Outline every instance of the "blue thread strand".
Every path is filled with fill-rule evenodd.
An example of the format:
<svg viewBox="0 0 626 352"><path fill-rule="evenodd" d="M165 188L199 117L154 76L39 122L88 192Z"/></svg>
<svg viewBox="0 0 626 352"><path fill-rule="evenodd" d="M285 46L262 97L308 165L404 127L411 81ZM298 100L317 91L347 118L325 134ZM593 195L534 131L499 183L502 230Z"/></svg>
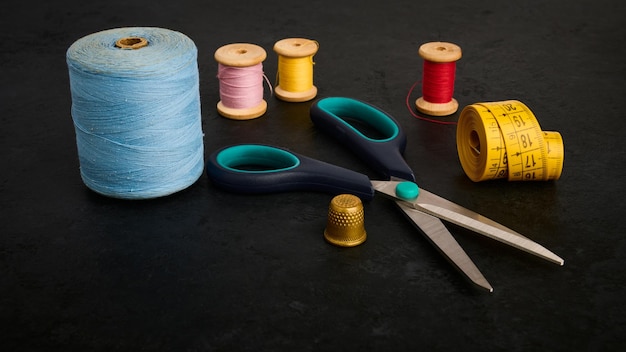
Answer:
<svg viewBox="0 0 626 352"><path fill-rule="evenodd" d="M201 176L204 166L204 152L201 122L197 49L193 41L181 33L165 29L145 27L132 27L107 30L83 37L69 47L66 57L69 70L72 104L72 113L75 129L81 176L86 186L98 193L116 198L131 199L146 199L168 195L189 187ZM120 49L115 46L115 41L125 37L142 37L148 40L148 45L139 49Z"/></svg>

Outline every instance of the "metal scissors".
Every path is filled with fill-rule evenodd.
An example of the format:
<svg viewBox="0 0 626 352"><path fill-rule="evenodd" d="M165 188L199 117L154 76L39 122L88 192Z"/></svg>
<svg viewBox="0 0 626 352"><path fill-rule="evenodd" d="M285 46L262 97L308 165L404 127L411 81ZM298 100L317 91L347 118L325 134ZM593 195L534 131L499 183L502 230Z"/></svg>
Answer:
<svg viewBox="0 0 626 352"><path fill-rule="evenodd" d="M447 229L442 220L455 224L560 265L564 265L564 260L536 242L494 221L425 190L415 184L415 176L403 157L406 144L406 136L395 119L377 107L356 99L341 97L330 97L320 99L312 104L310 111L311 118L316 127L332 135L353 151L388 180L384 181L370 180L366 175L302 155L280 147L260 144L243 144L224 147L212 153L207 163L207 172L210 179L216 186L231 192L246 193L264 193L303 190L327 192L333 194L350 193L358 196L365 201L372 200L376 191L392 199L409 219L452 264L477 286L491 292L493 288Z"/></svg>

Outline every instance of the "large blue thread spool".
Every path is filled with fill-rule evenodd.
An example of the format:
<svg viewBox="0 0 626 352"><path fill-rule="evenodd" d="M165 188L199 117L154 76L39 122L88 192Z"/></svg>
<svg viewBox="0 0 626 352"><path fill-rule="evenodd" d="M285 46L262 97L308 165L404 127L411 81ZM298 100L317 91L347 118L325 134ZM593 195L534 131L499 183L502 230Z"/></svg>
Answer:
<svg viewBox="0 0 626 352"><path fill-rule="evenodd" d="M78 40L69 47L66 57L69 72L72 101L72 114L76 135L81 177L86 186L98 193L111 197L127 199L146 199L168 195L189 187L202 175L204 163L197 57L197 48L191 39L181 33L167 29L146 27L131 27L107 30L88 35Z"/></svg>

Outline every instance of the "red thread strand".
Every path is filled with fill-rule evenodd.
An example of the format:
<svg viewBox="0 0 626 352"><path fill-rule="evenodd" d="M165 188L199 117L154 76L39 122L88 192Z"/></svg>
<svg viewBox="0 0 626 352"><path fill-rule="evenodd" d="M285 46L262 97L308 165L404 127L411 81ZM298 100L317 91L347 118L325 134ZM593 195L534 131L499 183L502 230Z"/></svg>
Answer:
<svg viewBox="0 0 626 352"><path fill-rule="evenodd" d="M417 81L410 88L406 97L406 104L407 108L413 117L422 120L433 123L445 125L455 125L458 123L455 121L442 121L440 120L427 118L422 116L418 115L415 113L410 101L412 93L415 88L420 82L421 81Z"/></svg>
<svg viewBox="0 0 626 352"><path fill-rule="evenodd" d="M453 96L456 66L456 62L437 63L424 60L423 67L423 80L422 91L424 100L433 103L447 103L451 101Z"/></svg>

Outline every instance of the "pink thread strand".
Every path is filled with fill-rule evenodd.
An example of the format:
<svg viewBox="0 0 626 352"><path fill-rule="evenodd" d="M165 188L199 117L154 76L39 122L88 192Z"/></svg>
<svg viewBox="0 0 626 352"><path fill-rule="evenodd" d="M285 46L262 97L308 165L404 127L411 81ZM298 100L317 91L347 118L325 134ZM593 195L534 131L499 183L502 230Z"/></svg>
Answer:
<svg viewBox="0 0 626 352"><path fill-rule="evenodd" d="M241 109L254 107L260 104L263 99L263 77L267 80L263 73L262 64L260 63L256 65L245 67L234 67L218 64L218 75L220 91L220 98L223 105L230 108Z"/></svg>

